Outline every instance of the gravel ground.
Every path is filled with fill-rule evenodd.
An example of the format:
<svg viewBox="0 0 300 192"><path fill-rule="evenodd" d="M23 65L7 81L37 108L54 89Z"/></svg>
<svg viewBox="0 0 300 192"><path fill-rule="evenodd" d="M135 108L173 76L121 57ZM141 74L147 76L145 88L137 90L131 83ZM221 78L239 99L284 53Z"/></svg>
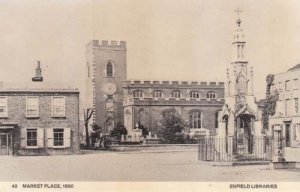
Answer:
<svg viewBox="0 0 300 192"><path fill-rule="evenodd" d="M214 166L197 161L197 152L193 151L187 152L166 152L162 153L154 152L148 153L138 152L132 153L102 152L96 152L92 154L78 155L52 156L37 156L15 157L0 157L1 162L0 167L2 174L0 174L0 181L207 181L286 181L300 181L300 169L288 170L270 170L268 165L245 166Z"/></svg>

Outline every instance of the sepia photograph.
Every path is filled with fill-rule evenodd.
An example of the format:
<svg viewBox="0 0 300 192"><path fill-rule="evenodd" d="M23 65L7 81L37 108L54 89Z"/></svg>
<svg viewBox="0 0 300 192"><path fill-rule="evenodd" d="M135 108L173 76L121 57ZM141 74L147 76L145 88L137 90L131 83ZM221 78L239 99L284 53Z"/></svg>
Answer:
<svg viewBox="0 0 300 192"><path fill-rule="evenodd" d="M2 69L0 75L0 191L197 191L296 191L300 177L300 109L299 105L300 91L300 2L295 0L282 1L278 0L247 1L241 0L27 0L0 0L0 64Z"/></svg>

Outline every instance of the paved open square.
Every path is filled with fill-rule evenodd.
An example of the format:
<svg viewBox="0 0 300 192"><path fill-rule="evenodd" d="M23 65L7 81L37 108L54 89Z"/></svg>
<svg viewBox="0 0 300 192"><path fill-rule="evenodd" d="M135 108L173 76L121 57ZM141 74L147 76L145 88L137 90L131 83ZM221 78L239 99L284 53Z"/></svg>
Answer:
<svg viewBox="0 0 300 192"><path fill-rule="evenodd" d="M212 166L206 163L197 161L197 151L175 152L130 152L128 153L104 152L99 151L92 154L59 156L37 156L1 157L0 169L3 174L0 175L0 181L278 181L300 181L300 169L288 170L271 170L267 165L247 166L239 166L235 167L229 166Z"/></svg>

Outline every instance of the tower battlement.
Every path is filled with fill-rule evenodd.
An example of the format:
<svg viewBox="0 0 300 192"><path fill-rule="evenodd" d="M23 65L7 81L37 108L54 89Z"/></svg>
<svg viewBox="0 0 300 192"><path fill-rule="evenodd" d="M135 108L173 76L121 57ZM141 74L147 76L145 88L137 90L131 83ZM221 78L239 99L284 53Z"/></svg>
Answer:
<svg viewBox="0 0 300 192"><path fill-rule="evenodd" d="M206 87L213 88L224 88L224 82L205 82L187 81L144 81L130 80L128 81L124 81L123 86L124 87L131 87L140 86L144 87L151 86L167 86L184 87L197 87L202 88Z"/></svg>
<svg viewBox="0 0 300 192"><path fill-rule="evenodd" d="M87 47L91 47L108 48L115 48L126 49L126 41L111 41L103 40L101 41L97 40L94 40L90 41L87 45Z"/></svg>

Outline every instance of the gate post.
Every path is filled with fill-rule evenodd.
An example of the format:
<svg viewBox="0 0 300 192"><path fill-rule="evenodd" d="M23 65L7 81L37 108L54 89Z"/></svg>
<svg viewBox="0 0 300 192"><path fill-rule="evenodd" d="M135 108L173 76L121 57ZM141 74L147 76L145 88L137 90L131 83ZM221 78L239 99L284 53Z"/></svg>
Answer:
<svg viewBox="0 0 300 192"><path fill-rule="evenodd" d="M234 140L234 136L227 136L226 141L227 139L228 143L226 147L227 147L228 154L229 158L229 160L233 160L234 150L236 146L235 145Z"/></svg>

